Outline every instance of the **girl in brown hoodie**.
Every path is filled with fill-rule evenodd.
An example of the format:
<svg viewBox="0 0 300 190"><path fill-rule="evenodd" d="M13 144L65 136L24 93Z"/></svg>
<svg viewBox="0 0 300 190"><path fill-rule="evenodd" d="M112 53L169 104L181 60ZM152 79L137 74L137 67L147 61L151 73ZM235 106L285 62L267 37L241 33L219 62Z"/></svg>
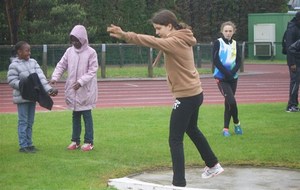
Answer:
<svg viewBox="0 0 300 190"><path fill-rule="evenodd" d="M199 74L195 66L192 46L196 45L196 40L192 32L186 24L178 22L174 13L168 10L162 10L153 15L151 21L156 32L160 38L149 35L139 34L132 32L125 32L120 27L113 25L107 28L110 36L124 40L129 43L158 49L163 52L168 84L171 91L175 99L175 102L172 111L170 120L169 143L171 154L173 170L173 180L172 185L186 187L185 173L184 154L183 143L184 133L186 133L194 143L206 165L202 178L209 178L219 174L224 171L210 147L205 137L199 129L197 125L199 109L203 101L203 94Z"/></svg>

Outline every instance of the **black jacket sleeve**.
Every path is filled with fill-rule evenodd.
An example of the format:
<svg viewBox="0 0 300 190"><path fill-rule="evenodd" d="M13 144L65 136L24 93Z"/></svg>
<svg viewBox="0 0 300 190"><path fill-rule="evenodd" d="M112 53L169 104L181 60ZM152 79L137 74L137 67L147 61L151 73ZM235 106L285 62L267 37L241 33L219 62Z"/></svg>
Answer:
<svg viewBox="0 0 300 190"><path fill-rule="evenodd" d="M286 32L286 47L288 51L287 52L287 63L289 66L294 65L300 65L299 59L298 61L296 57L296 56L288 50L290 46L294 43L299 39L300 39L300 27L295 20L296 19L291 19L293 20L289 22L288 25Z"/></svg>

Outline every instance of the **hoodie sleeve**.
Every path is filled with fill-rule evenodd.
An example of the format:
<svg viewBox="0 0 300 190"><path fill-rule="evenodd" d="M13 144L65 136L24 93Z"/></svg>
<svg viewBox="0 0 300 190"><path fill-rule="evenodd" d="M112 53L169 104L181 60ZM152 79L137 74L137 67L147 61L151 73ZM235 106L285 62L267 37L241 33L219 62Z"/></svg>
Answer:
<svg viewBox="0 0 300 190"><path fill-rule="evenodd" d="M182 29L184 30L179 30L171 34L170 37L166 38L160 38L149 35L141 34L137 34L133 32L126 32L125 37L125 41L138 45L149 47L156 49L162 50L164 52L173 52L175 48L176 49L177 49L179 45L186 46L192 46L196 44L197 42L195 38L194 39L193 34L190 30L186 30Z"/></svg>
<svg viewBox="0 0 300 190"><path fill-rule="evenodd" d="M58 81L66 70L67 70L68 66L68 53L70 49L71 48L68 48L60 60L57 64L54 71L53 70L52 76L52 80Z"/></svg>
<svg viewBox="0 0 300 190"><path fill-rule="evenodd" d="M125 35L125 41L129 43L131 43L142 46L150 47L156 49L162 50L165 51L169 49L170 49L170 44L166 42L166 40L161 38L157 38L153 36L149 35L139 34L137 34L133 32L127 32Z"/></svg>
<svg viewBox="0 0 300 190"><path fill-rule="evenodd" d="M296 38L298 37L297 32L299 32L299 30L297 28L296 24L294 22L290 22L288 25L288 27L286 35L286 45L287 49L295 42L299 39ZM291 52L287 51L287 63L289 66L297 64L296 63L295 57Z"/></svg>

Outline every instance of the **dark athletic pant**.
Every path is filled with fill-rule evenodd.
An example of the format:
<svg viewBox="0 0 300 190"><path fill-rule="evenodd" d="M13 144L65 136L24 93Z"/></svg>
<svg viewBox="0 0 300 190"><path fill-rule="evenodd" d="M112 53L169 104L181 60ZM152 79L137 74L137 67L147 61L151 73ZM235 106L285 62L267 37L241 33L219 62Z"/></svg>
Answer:
<svg viewBox="0 0 300 190"><path fill-rule="evenodd" d="M219 162L218 161L212 150L205 137L199 129L197 125L199 109L203 101L203 93L195 96L182 98L177 98L174 104L170 119L169 142L170 149L172 161L173 171L173 180L172 184L176 186L186 186L185 173L185 168L184 151L183 144L184 134L186 133L193 142L205 163L208 167L212 167Z"/></svg>
<svg viewBox="0 0 300 190"><path fill-rule="evenodd" d="M289 99L288 103L287 108L289 108L293 106L298 107L299 102L298 101L298 95L300 79L300 66L297 66L296 71L297 72L292 72L290 68L289 70L290 76L290 82L289 95Z"/></svg>
<svg viewBox="0 0 300 190"><path fill-rule="evenodd" d="M229 128L229 126L231 118L232 117L235 124L239 123L238 114L237 101L236 103L235 95L237 87L237 79L231 81L230 82L217 80L217 84L219 89L221 93L224 97L225 99L224 104L225 108L224 113L224 128Z"/></svg>

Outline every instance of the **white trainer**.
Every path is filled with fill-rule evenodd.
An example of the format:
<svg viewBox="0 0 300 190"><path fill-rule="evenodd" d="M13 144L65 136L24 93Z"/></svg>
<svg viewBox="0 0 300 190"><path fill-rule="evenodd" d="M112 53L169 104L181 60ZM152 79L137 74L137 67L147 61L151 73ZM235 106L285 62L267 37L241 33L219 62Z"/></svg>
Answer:
<svg viewBox="0 0 300 190"><path fill-rule="evenodd" d="M205 168L205 170L202 174L202 178L207 179L218 175L222 173L224 170L218 162L214 167L209 168Z"/></svg>

